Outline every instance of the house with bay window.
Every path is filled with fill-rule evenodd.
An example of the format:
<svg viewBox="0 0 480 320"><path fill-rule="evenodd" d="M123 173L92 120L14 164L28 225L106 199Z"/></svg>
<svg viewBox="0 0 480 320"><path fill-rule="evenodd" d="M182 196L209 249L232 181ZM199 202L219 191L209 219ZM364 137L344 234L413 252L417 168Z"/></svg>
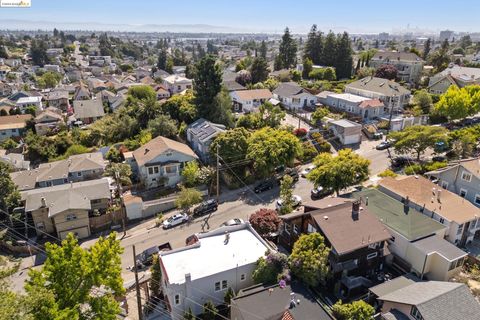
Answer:
<svg viewBox="0 0 480 320"><path fill-rule="evenodd" d="M181 181L181 172L187 162L199 159L190 147L183 143L159 136L153 139L133 152L124 154L126 162L132 167L132 170L142 183L146 189L150 189L158 187L166 187L174 186Z"/></svg>

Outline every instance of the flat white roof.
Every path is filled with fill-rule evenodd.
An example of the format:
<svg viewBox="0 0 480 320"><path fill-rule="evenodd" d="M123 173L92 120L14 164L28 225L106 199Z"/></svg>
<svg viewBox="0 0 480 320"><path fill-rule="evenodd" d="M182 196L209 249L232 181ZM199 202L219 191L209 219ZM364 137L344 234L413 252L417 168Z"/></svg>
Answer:
<svg viewBox="0 0 480 320"><path fill-rule="evenodd" d="M215 230L206 234L199 235L199 243L187 247L172 251L160 253L162 263L166 271L166 275L169 283L181 284L185 282L185 275L190 273L192 281L225 271L234 269L239 266L255 263L260 257L265 256L265 252L269 249L261 238L252 232L249 225L245 224L239 230L235 227L226 227ZM225 230L229 230L229 242L225 243Z"/></svg>
<svg viewBox="0 0 480 320"><path fill-rule="evenodd" d="M339 94L329 94L329 96L339 99L345 100L356 103L361 102L368 100L371 100L371 98L367 98L360 96L352 94L346 93L343 93Z"/></svg>
<svg viewBox="0 0 480 320"><path fill-rule="evenodd" d="M42 98L37 96L32 96L34 97L23 97L18 99L17 102L19 104L31 103L35 103L40 102Z"/></svg>

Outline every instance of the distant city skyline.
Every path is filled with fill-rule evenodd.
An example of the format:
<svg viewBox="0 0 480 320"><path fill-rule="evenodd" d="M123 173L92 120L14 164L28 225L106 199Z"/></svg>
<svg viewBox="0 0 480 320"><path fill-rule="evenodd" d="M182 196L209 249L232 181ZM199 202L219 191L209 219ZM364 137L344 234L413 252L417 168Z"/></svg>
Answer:
<svg viewBox="0 0 480 320"><path fill-rule="evenodd" d="M0 29L49 29L55 27L73 30L145 31L200 32L250 32L281 33L287 25L293 33L307 33L313 23L317 24L320 30L327 31L331 29L336 32L345 30L352 33L406 32L404 31L433 32L447 29L455 31L472 32L480 31L480 22L477 17L480 7L480 1L457 0L454 4L443 0L405 0L397 3L376 0L358 1L348 0L327 2L306 0L244 0L240 2L228 0L186 0L174 2L147 0L142 1L84 0L55 1L51 0L32 0L31 8L0 8Z"/></svg>

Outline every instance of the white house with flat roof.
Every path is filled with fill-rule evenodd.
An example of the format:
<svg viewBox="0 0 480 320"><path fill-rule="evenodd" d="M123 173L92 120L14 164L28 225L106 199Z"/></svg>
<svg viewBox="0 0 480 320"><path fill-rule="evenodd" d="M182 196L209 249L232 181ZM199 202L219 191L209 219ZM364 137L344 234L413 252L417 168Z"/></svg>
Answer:
<svg viewBox="0 0 480 320"><path fill-rule="evenodd" d="M159 253L163 277L162 288L165 298L165 304L173 320L183 319L183 315L190 307L194 315L202 313L203 305L208 301L212 301L216 305L222 304L226 291L230 288L237 292L254 284L252 277L258 259L265 256L267 251L272 250L269 246L247 222L240 225L229 227L222 227L206 233L196 235L196 243L175 250Z"/></svg>
<svg viewBox="0 0 480 320"><path fill-rule="evenodd" d="M43 110L42 97L40 96L30 96L28 97L23 97L18 99L16 103L16 106L23 112L27 107L32 106L36 107L37 110Z"/></svg>

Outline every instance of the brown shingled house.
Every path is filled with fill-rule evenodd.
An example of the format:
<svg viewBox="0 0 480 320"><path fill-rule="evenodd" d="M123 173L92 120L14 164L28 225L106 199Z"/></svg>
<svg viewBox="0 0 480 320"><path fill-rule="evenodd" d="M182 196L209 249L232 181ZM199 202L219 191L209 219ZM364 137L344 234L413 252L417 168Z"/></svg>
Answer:
<svg viewBox="0 0 480 320"><path fill-rule="evenodd" d="M306 207L303 213L294 213L282 216L283 225L279 239L280 244L291 249L300 235L309 233L318 232L324 236L327 244L331 249L329 260L332 276L329 285L335 288L335 293L341 298L346 298L361 292L373 284L371 280L377 272L383 269L384 259L388 252L384 243L392 237L384 225L362 205L361 201L356 201L340 198L327 198Z"/></svg>

